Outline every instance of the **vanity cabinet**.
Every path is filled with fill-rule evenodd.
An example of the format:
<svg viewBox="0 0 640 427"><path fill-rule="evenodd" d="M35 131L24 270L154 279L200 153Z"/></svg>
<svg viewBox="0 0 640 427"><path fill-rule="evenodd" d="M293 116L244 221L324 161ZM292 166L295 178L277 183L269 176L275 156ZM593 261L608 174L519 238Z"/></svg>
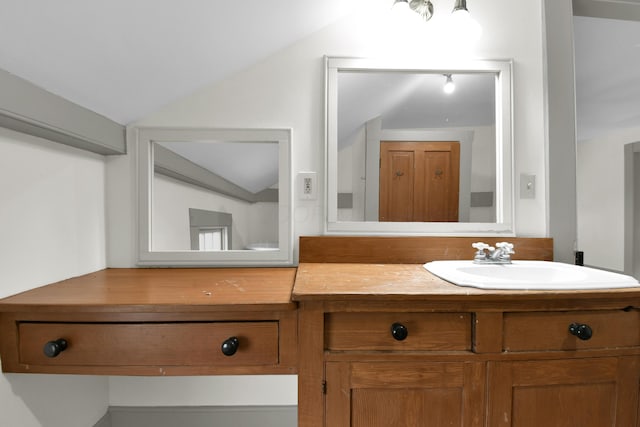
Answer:
<svg viewBox="0 0 640 427"><path fill-rule="evenodd" d="M488 382L489 388L488 425L496 427L516 426L521 427L560 426L564 427L611 426L621 427L637 425L638 391L640 385L638 356L613 356L582 358L575 357L557 360L533 360L488 363Z"/></svg>
<svg viewBox="0 0 640 427"><path fill-rule="evenodd" d="M442 426L482 426L482 405L478 405L484 398L483 380L484 366L479 363L453 362L402 361L397 358L393 361L371 361L364 357L360 360L337 362L329 361L325 363L326 375L326 425L338 427L354 426L362 427L417 426L425 425Z"/></svg>
<svg viewBox="0 0 640 427"><path fill-rule="evenodd" d="M297 353L297 307L290 299L296 268L225 268L219 269L108 269L50 285L0 300L0 352L3 372L130 375L290 374L296 373Z"/></svg>
<svg viewBox="0 0 640 427"><path fill-rule="evenodd" d="M640 382L640 314L634 306L628 306L620 299L620 309L514 312L503 313L503 358L493 358L488 362L487 379L489 393L488 420L490 426L536 426L547 425L570 426L635 426L638 421L637 417ZM505 361L507 355L517 360ZM589 302L580 300L577 305ZM638 303L635 297L631 302Z"/></svg>
<svg viewBox="0 0 640 427"><path fill-rule="evenodd" d="M476 427L640 427L640 288L573 291L493 291L454 286L427 272L421 264L429 260L452 258L472 259L471 238L322 238L301 238L299 268L133 269L109 269L43 287L0 300L0 355L3 372L111 375L175 375L298 374L298 427L447 426ZM552 260L551 239L512 239L522 258Z"/></svg>
<svg viewBox="0 0 640 427"><path fill-rule="evenodd" d="M309 333L300 337L299 358L299 427L367 426L562 427L626 427L638 425L640 372L640 289L575 291L490 291L455 286L430 274L419 264L323 263L300 263L293 297L299 304L299 328Z"/></svg>
<svg viewBox="0 0 640 427"><path fill-rule="evenodd" d="M327 352L325 367L326 385L326 426L401 426L420 425L421 420L429 419L434 425L451 426L469 426L481 419L481 415L475 411L475 402L483 397L484 390L478 386L484 368L481 364L450 361L427 361L410 357L403 361L403 354L417 352L465 352L471 349L471 316L467 313L379 312L334 312L325 314L325 344ZM391 352L393 357L370 357Z"/></svg>

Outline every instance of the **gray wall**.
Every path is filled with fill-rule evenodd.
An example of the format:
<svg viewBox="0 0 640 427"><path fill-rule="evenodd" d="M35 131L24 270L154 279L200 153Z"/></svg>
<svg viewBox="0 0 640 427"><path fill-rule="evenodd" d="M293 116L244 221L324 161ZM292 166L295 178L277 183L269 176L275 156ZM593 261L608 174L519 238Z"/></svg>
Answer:
<svg viewBox="0 0 640 427"><path fill-rule="evenodd" d="M576 148L575 115L575 94L573 48L573 13L571 0L544 0L544 24L547 61L545 70L547 86L547 117L546 130L548 134L547 159L548 223L548 235L554 238L554 257L556 261L573 263L575 244L577 237L576 219L577 215L576 202Z"/></svg>

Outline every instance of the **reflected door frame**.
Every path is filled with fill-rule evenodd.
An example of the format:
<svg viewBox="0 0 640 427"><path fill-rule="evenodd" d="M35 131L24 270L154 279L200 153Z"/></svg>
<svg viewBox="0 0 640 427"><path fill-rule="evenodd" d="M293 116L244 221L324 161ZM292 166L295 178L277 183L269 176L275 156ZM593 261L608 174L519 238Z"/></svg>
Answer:
<svg viewBox="0 0 640 427"><path fill-rule="evenodd" d="M460 222L469 222L470 210L471 177L471 147L474 136L473 130L381 130L381 120L377 118L366 123L365 130L366 148L365 173L366 177L365 184L364 221L378 222L379 218L380 141L460 141L460 147L459 212L458 218Z"/></svg>

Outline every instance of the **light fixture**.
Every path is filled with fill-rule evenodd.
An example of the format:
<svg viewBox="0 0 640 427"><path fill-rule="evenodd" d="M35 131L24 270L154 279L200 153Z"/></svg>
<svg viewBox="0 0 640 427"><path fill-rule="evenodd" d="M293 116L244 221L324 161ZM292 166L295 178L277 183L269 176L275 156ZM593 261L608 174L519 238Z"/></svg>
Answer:
<svg viewBox="0 0 640 427"><path fill-rule="evenodd" d="M428 21L433 16L434 10L432 2L429 0L411 0L409 4L411 10L417 13L424 21Z"/></svg>
<svg viewBox="0 0 640 427"><path fill-rule="evenodd" d="M467 7L467 0L455 0L454 6L451 15L451 26L455 28L455 32L461 33L465 37L470 37L473 41L480 37L481 29L477 22L471 17ZM434 6L431 0L394 0L392 10L395 15L403 15L408 16L405 12L410 10L416 13L425 22L430 20L434 14Z"/></svg>
<svg viewBox="0 0 640 427"><path fill-rule="evenodd" d="M445 74L443 75L447 78L446 79L443 89L444 93L449 94L453 93L455 90L455 84L452 79L452 75L450 74Z"/></svg>
<svg viewBox="0 0 640 427"><path fill-rule="evenodd" d="M457 13L459 12L468 14L469 12L466 5L466 0L455 0L454 8L453 9L452 13Z"/></svg>
<svg viewBox="0 0 640 427"><path fill-rule="evenodd" d="M415 18L417 22L417 16L414 15L410 8L408 0L395 0L393 6L391 10L392 17L394 25L398 27L398 29L403 27L408 22L409 22Z"/></svg>
<svg viewBox="0 0 640 427"><path fill-rule="evenodd" d="M456 0L451 15L451 23L452 29L460 39L461 42L466 43L478 40L482 33L482 29L478 23L472 18L467 8L467 4L466 0Z"/></svg>
<svg viewBox="0 0 640 427"><path fill-rule="evenodd" d="M407 10L410 8L408 0L395 0L393 5L392 8L392 12L394 13L398 13L398 12L402 13L403 10Z"/></svg>
<svg viewBox="0 0 640 427"><path fill-rule="evenodd" d="M404 13L405 10L411 10L419 15L424 21L428 21L433 15L433 3L429 0L395 0L392 9L395 14Z"/></svg>

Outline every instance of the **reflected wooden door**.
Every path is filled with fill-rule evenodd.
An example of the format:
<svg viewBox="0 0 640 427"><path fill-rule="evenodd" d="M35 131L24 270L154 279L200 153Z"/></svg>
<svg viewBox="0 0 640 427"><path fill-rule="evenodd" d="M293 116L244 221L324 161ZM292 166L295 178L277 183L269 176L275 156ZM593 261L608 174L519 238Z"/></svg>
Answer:
<svg viewBox="0 0 640 427"><path fill-rule="evenodd" d="M402 222L458 222L459 176L460 149L459 142L408 142L380 141L380 172L379 221Z"/></svg>

